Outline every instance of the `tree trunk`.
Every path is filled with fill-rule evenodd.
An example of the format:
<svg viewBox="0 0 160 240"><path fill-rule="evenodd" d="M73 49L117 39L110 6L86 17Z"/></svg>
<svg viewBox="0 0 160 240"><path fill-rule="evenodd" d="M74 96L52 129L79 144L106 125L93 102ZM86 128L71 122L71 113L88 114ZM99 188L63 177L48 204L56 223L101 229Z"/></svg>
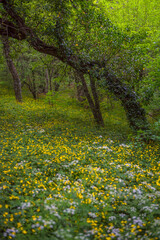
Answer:
<svg viewBox="0 0 160 240"><path fill-rule="evenodd" d="M52 78L50 72L49 74L49 83L50 91L52 91Z"/></svg>
<svg viewBox="0 0 160 240"><path fill-rule="evenodd" d="M100 124L104 126L104 120L103 122L102 114L100 108L99 100L97 92L95 83L95 79L90 75L89 74L90 80L90 84L93 97L94 100L95 110L97 114L97 117L99 118L99 122L102 123Z"/></svg>
<svg viewBox="0 0 160 240"><path fill-rule="evenodd" d="M49 82L48 69L46 69L46 80L45 89L45 93L48 93L49 87Z"/></svg>
<svg viewBox="0 0 160 240"><path fill-rule="evenodd" d="M52 91L53 90L52 83L53 69L52 67L52 69L48 68L46 70L46 76L48 79L49 87L49 91Z"/></svg>
<svg viewBox="0 0 160 240"><path fill-rule="evenodd" d="M10 48L8 39L7 35L6 37L3 36L2 38L4 50L4 53L8 67L13 79L13 82L15 95L17 102L22 102L21 86L21 82L17 72L16 68L10 55Z"/></svg>
<svg viewBox="0 0 160 240"><path fill-rule="evenodd" d="M33 87L32 81L31 80L29 76L28 79L29 83L28 83L25 81L23 81L23 85L24 83L28 88L32 95L35 100L36 100L36 95L35 91Z"/></svg>
<svg viewBox="0 0 160 240"><path fill-rule="evenodd" d="M90 95L85 79L83 75L83 73L79 72L76 73L78 74L80 78L84 89L85 95L88 101L90 107L93 114L94 118L98 125L104 126L104 123L101 115L99 115L99 112L98 112L95 104Z"/></svg>
<svg viewBox="0 0 160 240"><path fill-rule="evenodd" d="M32 84L32 93L35 100L37 99L37 90L36 83L35 74L33 70L32 73L32 79L33 77Z"/></svg>
<svg viewBox="0 0 160 240"><path fill-rule="evenodd" d="M58 92L60 85L57 81L54 81L54 91L57 92Z"/></svg>
<svg viewBox="0 0 160 240"><path fill-rule="evenodd" d="M83 102L85 99L86 98L83 85L82 85L80 77L77 72L78 71L74 70L74 77L76 85L76 97L79 102Z"/></svg>
<svg viewBox="0 0 160 240"><path fill-rule="evenodd" d="M110 92L114 93L117 98L121 100L122 106L124 107L130 126L134 131L140 130L148 130L149 126L148 122L147 121L145 111L141 106L136 95L136 93L131 90L127 85L123 83L118 79L114 76L107 72L103 75L106 79L106 86Z"/></svg>

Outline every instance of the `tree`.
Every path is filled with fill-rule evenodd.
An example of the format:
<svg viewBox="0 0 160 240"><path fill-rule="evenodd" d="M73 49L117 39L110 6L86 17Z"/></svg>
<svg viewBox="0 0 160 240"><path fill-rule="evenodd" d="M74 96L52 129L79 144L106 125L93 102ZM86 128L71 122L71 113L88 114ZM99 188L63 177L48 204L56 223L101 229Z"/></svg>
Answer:
<svg viewBox="0 0 160 240"><path fill-rule="evenodd" d="M26 39L32 47L39 52L51 55L66 63L76 70L79 74L81 76L82 82L85 86L84 74L89 75L93 92L95 87L94 79L104 82L104 85L120 99L125 110L131 127L135 130L144 129L148 129L148 126L144 111L139 102L135 93L131 90L129 86L122 82L107 65L110 58L120 52L123 47L123 42L125 42L126 36L121 33L106 17L93 2L92 0L84 1L79 0L74 3L71 1L57 0L51 3L50 0L46 1L27 1L27 4L23 1L0 0L3 5L3 10L9 18L0 20L1 24L0 31L0 35L7 36L20 40ZM95 118L98 123L103 125L103 119L99 116L93 113ZM40 9L43 3L43 17L38 11L34 11L34 8ZM31 15L29 15L29 9L32 5ZM51 15L52 17L52 21L50 21ZM96 103L98 110L98 103ZM128 45L130 40L128 39Z"/></svg>
<svg viewBox="0 0 160 240"><path fill-rule="evenodd" d="M84 101L86 96L85 95L84 88L81 81L79 74L78 75L77 71L74 71L74 76L76 87L76 95L77 99L79 102L83 102Z"/></svg>
<svg viewBox="0 0 160 240"><path fill-rule="evenodd" d="M7 65L12 76L13 80L14 90L16 99L18 102L22 102L21 84L21 82L17 71L12 59L10 55L10 50L9 41L7 36L2 36L2 40L4 49L4 54L6 59Z"/></svg>

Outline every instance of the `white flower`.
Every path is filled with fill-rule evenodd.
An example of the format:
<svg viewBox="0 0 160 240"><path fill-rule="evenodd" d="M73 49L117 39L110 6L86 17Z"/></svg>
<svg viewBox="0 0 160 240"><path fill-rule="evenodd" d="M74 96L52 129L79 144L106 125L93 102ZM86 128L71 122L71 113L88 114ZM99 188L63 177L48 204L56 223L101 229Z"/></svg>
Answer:
<svg viewBox="0 0 160 240"><path fill-rule="evenodd" d="M114 216L110 216L109 219L109 221L115 220L117 218Z"/></svg>
<svg viewBox="0 0 160 240"><path fill-rule="evenodd" d="M45 131L46 130L43 129L39 130L39 133L44 133Z"/></svg>
<svg viewBox="0 0 160 240"><path fill-rule="evenodd" d="M143 226L143 222L139 217L133 216L133 224L136 225L137 224L142 227Z"/></svg>
<svg viewBox="0 0 160 240"><path fill-rule="evenodd" d="M68 213L73 215L75 213L75 209L68 208L63 211L63 212Z"/></svg>
<svg viewBox="0 0 160 240"><path fill-rule="evenodd" d="M128 148L131 146L121 143L123 144L120 144L120 146Z"/></svg>
<svg viewBox="0 0 160 240"><path fill-rule="evenodd" d="M45 209L49 210L53 210L56 211L57 209L58 208L54 205L49 205L51 206L47 205L46 204Z"/></svg>
<svg viewBox="0 0 160 240"><path fill-rule="evenodd" d="M93 218L96 218L97 216L95 213L89 212L88 215Z"/></svg>
<svg viewBox="0 0 160 240"><path fill-rule="evenodd" d="M122 213L118 215L121 217L123 218L127 215Z"/></svg>
<svg viewBox="0 0 160 240"><path fill-rule="evenodd" d="M136 208L135 207L131 207L130 209L132 212L136 212Z"/></svg>
<svg viewBox="0 0 160 240"><path fill-rule="evenodd" d="M101 146L103 147L98 147L98 149L105 149L109 152L112 152L113 150L109 148L107 147L109 146Z"/></svg>
<svg viewBox="0 0 160 240"><path fill-rule="evenodd" d="M17 208L20 209L25 209L31 207L31 203L29 202L25 203L21 203L21 206Z"/></svg>
<svg viewBox="0 0 160 240"><path fill-rule="evenodd" d="M58 213L54 213L54 217L55 216L60 219L61 219L61 217Z"/></svg>
<svg viewBox="0 0 160 240"><path fill-rule="evenodd" d="M78 160L74 160L68 164L71 166L72 165L76 165L79 161Z"/></svg>
<svg viewBox="0 0 160 240"><path fill-rule="evenodd" d="M10 237L15 237L16 236L15 233L16 233L19 231L13 227L14 228L8 229L3 233L4 238L5 236L6 238L9 234ZM13 233L14 233L15 234L13 234Z"/></svg>

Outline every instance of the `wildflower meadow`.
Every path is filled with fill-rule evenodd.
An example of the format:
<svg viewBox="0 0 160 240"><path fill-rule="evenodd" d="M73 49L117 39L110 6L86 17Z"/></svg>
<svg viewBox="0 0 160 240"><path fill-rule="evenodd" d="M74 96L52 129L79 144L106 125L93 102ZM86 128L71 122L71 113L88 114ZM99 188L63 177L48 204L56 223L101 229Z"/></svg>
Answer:
<svg viewBox="0 0 160 240"><path fill-rule="evenodd" d="M158 143L145 144L126 137L130 135L126 121L119 123L120 119L113 114L113 119L107 120L109 129L97 128L91 118L80 105L74 106L56 101L52 107L43 99L35 101L25 97L22 104L17 104L13 96L2 90L0 97L0 183L0 239L33 240L37 239L42 240L80 240L103 239L110 240L114 239L123 240L133 239L145 240L160 239L160 162L160 148ZM126 133L121 133L122 129L126 129Z"/></svg>

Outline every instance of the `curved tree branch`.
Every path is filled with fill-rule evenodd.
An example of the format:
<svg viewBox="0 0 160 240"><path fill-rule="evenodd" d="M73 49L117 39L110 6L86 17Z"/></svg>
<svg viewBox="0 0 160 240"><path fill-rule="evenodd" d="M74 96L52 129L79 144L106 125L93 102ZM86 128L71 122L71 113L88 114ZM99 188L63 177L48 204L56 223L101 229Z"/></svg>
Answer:
<svg viewBox="0 0 160 240"><path fill-rule="evenodd" d="M10 0L0 0L0 3L2 3L5 10L8 14L13 20L16 24L13 23L9 21L7 21L7 26L11 26L10 28L6 27L5 30L1 23L0 32L1 36L3 34L8 36L19 40L26 39L33 48L38 51L45 54L51 55L68 64L75 69L79 70L84 73L88 74L88 70L95 66L95 64L99 65L104 66L105 62L96 62L98 61L87 62L79 56L73 53L70 52L72 51L66 51L71 53L61 55L63 54L60 48L53 46L47 44L38 38L32 29L25 25L25 20L17 14L15 10L14 11L14 6L12 5ZM20 36L19 38L18 36L17 38L19 32ZM16 28L16 33L15 31ZM17 36L16 35L17 32Z"/></svg>
<svg viewBox="0 0 160 240"><path fill-rule="evenodd" d="M0 35L14 38L18 40L22 40L26 39L26 36L23 31L20 30L16 25L11 22L7 20L5 20L1 18L0 19Z"/></svg>

